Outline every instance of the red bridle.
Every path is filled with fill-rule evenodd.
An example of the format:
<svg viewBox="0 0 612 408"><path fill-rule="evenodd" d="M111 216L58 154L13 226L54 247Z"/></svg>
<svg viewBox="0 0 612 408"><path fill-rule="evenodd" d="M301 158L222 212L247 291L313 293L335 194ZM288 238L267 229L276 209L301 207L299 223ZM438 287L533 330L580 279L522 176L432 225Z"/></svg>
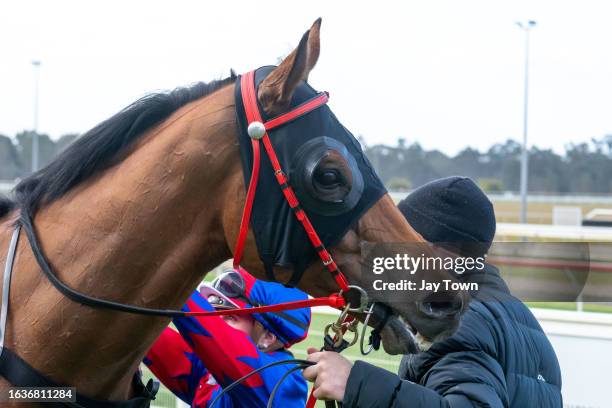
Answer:
<svg viewBox="0 0 612 408"><path fill-rule="evenodd" d="M317 306L329 306L340 309L348 305L344 296L353 288L340 270L321 240L300 203L281 166L268 134L270 130L288 123L320 107L328 102L329 96L326 92L321 93L286 113L264 122L258 106L254 77L255 70L242 75L241 80L242 99L248 125L247 133L251 139L253 155L253 164L237 241L235 247L233 261L233 268L237 270L242 268L240 264L244 251L259 175L262 143L272 166L277 181L288 204L305 230L309 239L323 264L332 275L340 290L339 293L330 296L244 309L219 310L206 312L185 312L185 315L200 316L241 315L270 312Z"/></svg>
<svg viewBox="0 0 612 408"><path fill-rule="evenodd" d="M318 298L322 300L329 299L341 300L342 306L333 307L344 307L347 301L340 295L350 290L347 279L340 270L330 254L323 244L296 196L280 164L267 132L272 129L294 120L327 103L329 97L327 93L322 93L288 112L263 123L257 102L254 78L255 71L251 71L241 77L242 98L248 125L248 133L252 143L253 157L253 166L242 217L240 230L234 253L233 264L234 269L240 268L240 264L248 231L253 203L258 180L260 164L260 142L262 142L273 168L275 177L281 189L288 204L304 228L309 239L323 264L331 273L340 289L340 294L326 298ZM308 408L314 407L315 399L311 390L306 406ZM286 307L285 303L274 307ZM344 321L353 321L352 316ZM316 300L311 298L305 302ZM342 331L347 328L343 324Z"/></svg>
<svg viewBox="0 0 612 408"><path fill-rule="evenodd" d="M264 123L258 107L254 78L254 70L241 77L242 98L245 110L248 126L248 133L251 139L253 152L253 165L242 218L239 236L235 247L233 263L234 268L239 268L251 217L251 212L258 180L260 164L260 146L262 142L273 169L275 177L281 189L288 204L304 228L310 241L315 249L324 266L329 270L339 287L344 293L349 291L348 281L341 272L328 251L323 244L296 196L293 189L288 183L287 177L280 164L267 132L272 129L294 120L327 103L329 98L327 93L322 93L286 113L276 117Z"/></svg>

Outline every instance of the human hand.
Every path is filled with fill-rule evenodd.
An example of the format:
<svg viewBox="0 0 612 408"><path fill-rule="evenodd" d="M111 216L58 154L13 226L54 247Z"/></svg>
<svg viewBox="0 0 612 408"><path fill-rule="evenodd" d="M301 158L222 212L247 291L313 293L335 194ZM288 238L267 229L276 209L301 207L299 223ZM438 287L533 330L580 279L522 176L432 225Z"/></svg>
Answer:
<svg viewBox="0 0 612 408"><path fill-rule="evenodd" d="M317 399L343 401L347 382L353 363L338 353L325 351L320 353L316 348L310 347L308 350L308 355L307 360L317 363L303 370L303 377L309 381L314 382L314 388L313 395Z"/></svg>

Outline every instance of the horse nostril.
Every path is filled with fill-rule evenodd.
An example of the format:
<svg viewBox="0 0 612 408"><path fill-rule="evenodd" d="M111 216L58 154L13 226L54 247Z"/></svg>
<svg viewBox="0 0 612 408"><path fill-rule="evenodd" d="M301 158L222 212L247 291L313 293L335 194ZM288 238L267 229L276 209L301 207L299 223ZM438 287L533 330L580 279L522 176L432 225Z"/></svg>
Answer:
<svg viewBox="0 0 612 408"><path fill-rule="evenodd" d="M463 298L460 293L446 292L439 292L430 294L422 301L418 303L418 309L423 313L429 317L436 318L442 318L453 317L461 313L464 305Z"/></svg>

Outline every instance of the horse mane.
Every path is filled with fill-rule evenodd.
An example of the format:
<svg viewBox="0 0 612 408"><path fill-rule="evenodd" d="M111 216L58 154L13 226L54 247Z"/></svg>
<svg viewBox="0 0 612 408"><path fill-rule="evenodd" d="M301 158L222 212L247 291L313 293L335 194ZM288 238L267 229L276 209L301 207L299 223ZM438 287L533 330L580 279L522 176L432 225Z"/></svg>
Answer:
<svg viewBox="0 0 612 408"><path fill-rule="evenodd" d="M101 171L110 167L124 159L129 147L151 128L158 124L182 106L214 92L234 82L237 77L232 70L229 77L207 83L199 82L191 86L177 88L169 92L156 93L145 96L131 104L113 116L99 124L81 136L44 168L23 179L15 188L15 204L4 198L0 198L0 217L16 205L24 212L33 215L41 207L57 200L73 188Z"/></svg>

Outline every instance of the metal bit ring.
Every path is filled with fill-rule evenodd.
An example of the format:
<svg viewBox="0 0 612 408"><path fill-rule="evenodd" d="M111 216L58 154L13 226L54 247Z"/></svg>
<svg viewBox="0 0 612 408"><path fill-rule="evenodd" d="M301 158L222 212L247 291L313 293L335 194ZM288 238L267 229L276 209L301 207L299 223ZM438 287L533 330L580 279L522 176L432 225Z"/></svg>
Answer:
<svg viewBox="0 0 612 408"><path fill-rule="evenodd" d="M364 345L364 341L366 334L366 332L370 318L373 313L373 308L374 310L375 303L372 303L369 309L368 309L366 317L363 323L363 327L361 332L360 341L360 350L363 356L370 354L373 351L374 347L373 341L370 345L369 343L369 347L366 351Z"/></svg>

